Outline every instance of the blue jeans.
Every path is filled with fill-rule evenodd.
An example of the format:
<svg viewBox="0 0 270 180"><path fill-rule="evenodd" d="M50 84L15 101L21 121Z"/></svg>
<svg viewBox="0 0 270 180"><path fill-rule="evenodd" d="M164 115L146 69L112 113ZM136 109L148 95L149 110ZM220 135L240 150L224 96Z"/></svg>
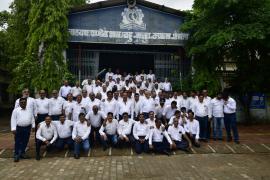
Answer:
<svg viewBox="0 0 270 180"><path fill-rule="evenodd" d="M144 143L140 143L139 139L138 141L137 139L135 142L135 151L137 154L141 154L143 152L147 153L149 149L149 147L148 140L145 140Z"/></svg>
<svg viewBox="0 0 270 180"><path fill-rule="evenodd" d="M15 151L14 155L17 157L22 156L20 155L25 154L25 150L29 141L31 130L31 124L30 126L24 127L17 126L16 128L15 141Z"/></svg>
<svg viewBox="0 0 270 180"><path fill-rule="evenodd" d="M222 139L222 123L224 118L222 117L213 117L213 137L214 139L219 138L217 139Z"/></svg>
<svg viewBox="0 0 270 180"><path fill-rule="evenodd" d="M74 146L72 137L67 137L69 138L58 138L56 142L56 145L55 145L57 149L62 150L63 150L65 145L67 144L70 151L71 150L72 150Z"/></svg>
<svg viewBox="0 0 270 180"><path fill-rule="evenodd" d="M225 113L224 114L224 123L226 131L227 136L227 140L231 140L232 138L231 134L231 130L233 131L234 141L238 141L239 139L238 131L237 126L236 117L236 113L229 114Z"/></svg>
<svg viewBox="0 0 270 180"><path fill-rule="evenodd" d="M75 155L79 155L80 153L81 146L85 152L89 151L90 147L89 139L86 139L78 143L76 142L74 142L74 153Z"/></svg>
<svg viewBox="0 0 270 180"><path fill-rule="evenodd" d="M117 135L112 135L106 134L107 138L107 140L103 140L105 139L101 138L101 143L103 147L107 148L109 145L109 144L113 146L116 146L117 142Z"/></svg>
<svg viewBox="0 0 270 180"><path fill-rule="evenodd" d="M195 118L199 121L200 129L200 139L207 139L208 122L208 116L202 117L195 116L197 117Z"/></svg>
<svg viewBox="0 0 270 180"><path fill-rule="evenodd" d="M154 151L154 152L158 153L162 153L166 150L170 150L169 146L170 146L166 138L165 139L164 137L162 142L152 142L153 147Z"/></svg>

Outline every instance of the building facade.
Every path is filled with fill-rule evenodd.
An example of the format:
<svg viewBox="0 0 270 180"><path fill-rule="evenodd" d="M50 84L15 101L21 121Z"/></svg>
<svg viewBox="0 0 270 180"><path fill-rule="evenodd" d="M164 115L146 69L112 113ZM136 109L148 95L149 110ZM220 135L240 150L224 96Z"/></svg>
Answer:
<svg viewBox="0 0 270 180"><path fill-rule="evenodd" d="M142 69L147 72L151 68L158 78L162 80L168 76L174 83L189 73L190 67L190 62L186 57L184 47L185 43L188 38L188 34L179 32L181 25L184 21L185 15L183 12L145 1L141 0L109 0L80 7L72 10L68 16L70 37L69 42L69 46L66 52L66 58L69 66L69 70L75 75L77 79L95 78L100 71L110 68L114 71L118 68L121 72L140 73Z"/></svg>

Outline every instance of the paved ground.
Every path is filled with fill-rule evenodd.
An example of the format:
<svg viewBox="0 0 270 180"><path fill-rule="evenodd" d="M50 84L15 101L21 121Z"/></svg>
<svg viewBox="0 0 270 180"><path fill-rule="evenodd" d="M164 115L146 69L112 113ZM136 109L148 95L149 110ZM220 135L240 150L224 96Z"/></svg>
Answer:
<svg viewBox="0 0 270 180"><path fill-rule="evenodd" d="M34 138L32 134L27 154L33 159L26 160L22 160L18 163L14 163L12 158L13 154L13 136L9 130L9 122L0 120L0 179L83 179L203 179L207 180L226 179L270 180L270 125L244 126L239 126L240 138L241 144L238 145L233 143L211 141L208 143L203 143L201 148L193 148L192 153L188 154L180 151L175 151L171 157L151 154L136 155L131 148L123 149L110 149L103 151L100 147L96 147L86 153L82 154L81 159L75 160L72 156L73 154L67 150L61 152L47 153L43 148L42 153L43 159L38 163L34 158L35 153L34 144Z"/></svg>

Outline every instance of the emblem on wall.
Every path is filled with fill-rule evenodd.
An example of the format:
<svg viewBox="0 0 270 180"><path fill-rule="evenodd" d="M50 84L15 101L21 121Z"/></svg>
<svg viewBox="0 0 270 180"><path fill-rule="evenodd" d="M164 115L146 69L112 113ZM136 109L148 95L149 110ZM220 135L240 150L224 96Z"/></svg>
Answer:
<svg viewBox="0 0 270 180"><path fill-rule="evenodd" d="M120 24L120 29L124 29L131 30L131 29L136 30L146 30L146 25L143 21L144 15L142 11L142 10L137 7L133 7L135 8L125 8L123 12L122 13L122 22Z"/></svg>

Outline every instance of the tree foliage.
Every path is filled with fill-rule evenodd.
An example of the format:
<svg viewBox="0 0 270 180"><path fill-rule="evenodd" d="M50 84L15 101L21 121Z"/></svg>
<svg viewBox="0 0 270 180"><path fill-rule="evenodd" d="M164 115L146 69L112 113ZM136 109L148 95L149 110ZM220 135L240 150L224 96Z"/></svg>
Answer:
<svg viewBox="0 0 270 180"><path fill-rule="evenodd" d="M205 1L195 0L192 12L190 12L186 22L183 26L182 30L190 33L190 38L187 47L188 52L193 61L196 72L193 78L195 88L204 88L206 85L215 91L221 88L218 82L218 71L224 66L224 60L231 61L236 64L237 69L235 73L235 77L232 82L232 86L234 90L240 93L247 93L256 91L265 92L269 92L270 76L270 63L269 58L270 54L270 41L269 37L270 33L270 0L203 0Z"/></svg>
<svg viewBox="0 0 270 180"><path fill-rule="evenodd" d="M49 91L54 89L58 89L63 79L70 76L64 58L63 53L66 48L69 35L68 32L68 20L67 18L68 12L71 7L80 5L85 3L85 0L45 0L47 1L39 0L35 0L27 1L28 5L28 11L23 8L17 8L19 7L16 3L22 3L23 0L15 0L13 7L14 14L13 18L15 22L18 22L20 13L24 12L24 20L20 19L26 27L19 27L16 29L21 30L26 32L21 36L22 42L17 42L20 47L23 46L20 60L16 59L16 65L13 70L13 79L9 89L13 92L20 92L22 88L28 87L32 89L45 89ZM12 27L11 28L14 32L16 30ZM11 36L14 38L17 36L13 35Z"/></svg>

